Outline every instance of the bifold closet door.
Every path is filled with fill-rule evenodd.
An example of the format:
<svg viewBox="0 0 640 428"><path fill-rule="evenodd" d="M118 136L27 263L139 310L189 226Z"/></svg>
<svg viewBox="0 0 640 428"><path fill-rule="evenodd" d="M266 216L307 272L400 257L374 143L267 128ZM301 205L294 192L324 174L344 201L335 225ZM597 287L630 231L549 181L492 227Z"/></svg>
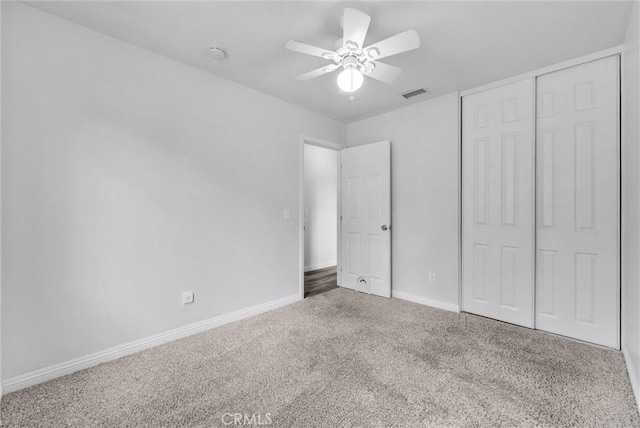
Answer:
<svg viewBox="0 0 640 428"><path fill-rule="evenodd" d="M466 96L462 98L463 207L463 311L533 328L534 228L534 204L533 79L522 81Z"/></svg>
<svg viewBox="0 0 640 428"><path fill-rule="evenodd" d="M613 56L541 76L537 80L537 201L536 312L536 328L555 333L615 348L619 347L619 182L619 73L618 56Z"/></svg>

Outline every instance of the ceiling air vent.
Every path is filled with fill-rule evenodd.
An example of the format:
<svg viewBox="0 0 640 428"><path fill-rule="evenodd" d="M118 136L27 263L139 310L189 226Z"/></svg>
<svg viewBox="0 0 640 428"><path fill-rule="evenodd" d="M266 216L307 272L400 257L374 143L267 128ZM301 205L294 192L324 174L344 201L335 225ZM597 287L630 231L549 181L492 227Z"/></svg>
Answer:
<svg viewBox="0 0 640 428"><path fill-rule="evenodd" d="M420 95L427 93L427 92L424 88L420 88L420 89L413 90L405 93L401 95L405 98L406 99L407 99Z"/></svg>

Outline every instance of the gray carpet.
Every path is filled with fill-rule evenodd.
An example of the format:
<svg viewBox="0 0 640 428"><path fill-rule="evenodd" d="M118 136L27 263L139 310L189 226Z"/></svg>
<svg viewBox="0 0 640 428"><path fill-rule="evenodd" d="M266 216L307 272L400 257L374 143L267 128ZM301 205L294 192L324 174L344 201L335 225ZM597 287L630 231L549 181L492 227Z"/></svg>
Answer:
<svg viewBox="0 0 640 428"><path fill-rule="evenodd" d="M621 353L466 314L454 314L395 299L390 300L337 289L280 309L203 333L4 396L1 416L6 427L202 427L267 425L278 427L292 427L553 426L639 426L639 419ZM247 414L249 419L233 424L233 417L225 414Z"/></svg>

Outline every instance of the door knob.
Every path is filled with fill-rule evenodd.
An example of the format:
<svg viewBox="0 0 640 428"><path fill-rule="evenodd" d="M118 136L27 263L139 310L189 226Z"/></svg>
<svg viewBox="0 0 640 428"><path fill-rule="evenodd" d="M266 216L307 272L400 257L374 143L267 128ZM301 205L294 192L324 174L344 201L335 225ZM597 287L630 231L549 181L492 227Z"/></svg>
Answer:
<svg viewBox="0 0 640 428"><path fill-rule="evenodd" d="M383 225L382 224L381 229L384 231L388 230L389 227L387 225Z"/></svg>

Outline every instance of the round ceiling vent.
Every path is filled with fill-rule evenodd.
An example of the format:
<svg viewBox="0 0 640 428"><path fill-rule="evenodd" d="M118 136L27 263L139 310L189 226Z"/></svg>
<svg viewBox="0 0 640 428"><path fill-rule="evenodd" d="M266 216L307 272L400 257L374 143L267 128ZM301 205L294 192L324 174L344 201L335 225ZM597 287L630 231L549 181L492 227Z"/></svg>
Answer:
<svg viewBox="0 0 640 428"><path fill-rule="evenodd" d="M226 53L220 48L216 47L212 47L208 49L209 56L213 59L217 60L221 60L226 57Z"/></svg>

